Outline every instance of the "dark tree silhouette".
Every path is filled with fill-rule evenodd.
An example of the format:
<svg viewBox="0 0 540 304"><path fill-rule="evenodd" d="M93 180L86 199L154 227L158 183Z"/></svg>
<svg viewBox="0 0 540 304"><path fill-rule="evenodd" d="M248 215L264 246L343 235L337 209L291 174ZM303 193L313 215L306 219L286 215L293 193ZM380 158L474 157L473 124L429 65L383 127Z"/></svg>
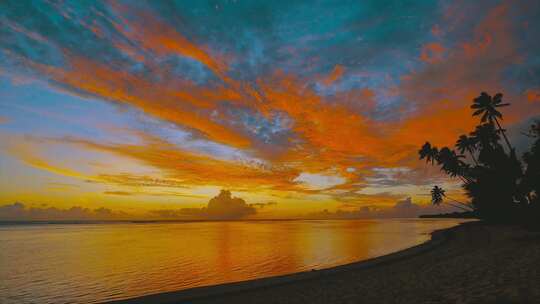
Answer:
<svg viewBox="0 0 540 304"><path fill-rule="evenodd" d="M508 106L511 104L507 103L502 103L502 94L498 93L493 97L486 93L487 92L482 92L480 96L474 99L473 104L471 108L476 110L473 114L473 116L482 115L481 120L482 123L489 121L490 123L495 122L504 138L510 152L513 149L507 137L506 136L505 131L502 127L498 119L502 119L502 114L496 109L498 108Z"/></svg>
<svg viewBox="0 0 540 304"><path fill-rule="evenodd" d="M476 151L477 140L473 137L469 137L466 135L461 135L457 141L455 146L462 155L465 151L469 152L470 155L477 166L478 162L474 154L474 151Z"/></svg>
<svg viewBox="0 0 540 304"><path fill-rule="evenodd" d="M486 123L480 125L476 127L475 131L471 132L470 135L473 141L475 141L483 149L495 149L499 146L498 142L500 138L497 131L492 123Z"/></svg>
<svg viewBox="0 0 540 304"><path fill-rule="evenodd" d="M484 92L479 97L475 98L471 107L474 111L472 115L477 116L481 115L480 124L468 135L461 135L455 145L457 152L447 147L437 148L426 142L419 151L420 159L426 159L427 163L440 166L441 170L451 177L459 177L463 182L462 186L471 202L467 204L446 197L444 190L437 186L431 190L432 202L437 205L443 202L445 198L459 204L459 208L472 208L476 216L486 219L500 222L517 221L540 222L540 122L536 122L526 135L535 139L530 151L524 154L522 160L518 158L505 133L500 123L503 117L498 108L510 105L502 102L502 94L498 93L493 97ZM468 163L464 155L465 151L469 153L474 163ZM502 147L500 134L508 147L508 152Z"/></svg>
<svg viewBox="0 0 540 304"><path fill-rule="evenodd" d="M432 203L434 205L439 205L443 202L443 198L445 194L445 190L437 186L434 186L431 191Z"/></svg>
<svg viewBox="0 0 540 304"><path fill-rule="evenodd" d="M530 204L534 205L535 209L540 209L540 121L536 121L531 127L527 135L535 140L530 151L525 153L523 157L526 167L523 180L520 189L526 196Z"/></svg>
<svg viewBox="0 0 540 304"><path fill-rule="evenodd" d="M473 210L474 209L470 206L453 199L447 197L444 189L436 185L431 189L432 204L437 206L441 204L441 203L445 203L453 207L461 209L468 212ZM446 202L444 202L444 198L447 198L461 205L463 206L461 206L457 205Z"/></svg>
<svg viewBox="0 0 540 304"><path fill-rule="evenodd" d="M468 178L466 172L469 169L467 164L462 161L464 157L463 155L459 155L454 151L447 147L443 147L439 152L438 157L438 164L441 165L441 169L446 173L452 177L459 177L463 182L467 182Z"/></svg>
<svg viewBox="0 0 540 304"><path fill-rule="evenodd" d="M426 158L426 162L430 162L434 164L438 157L439 153L436 147L432 147L430 143L426 142L419 151L420 156L420 160Z"/></svg>

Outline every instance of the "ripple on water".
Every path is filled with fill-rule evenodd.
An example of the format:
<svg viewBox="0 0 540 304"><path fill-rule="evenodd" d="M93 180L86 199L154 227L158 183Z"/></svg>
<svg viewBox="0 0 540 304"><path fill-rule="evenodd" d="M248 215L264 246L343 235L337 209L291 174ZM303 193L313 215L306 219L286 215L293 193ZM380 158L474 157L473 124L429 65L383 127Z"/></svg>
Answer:
<svg viewBox="0 0 540 304"><path fill-rule="evenodd" d="M122 224L11 226L0 226L0 303L93 303L163 292L323 268L349 263L388 253L418 244L429 238L428 232L456 225L458 220L430 220L414 219L408 220L277 221Z"/></svg>

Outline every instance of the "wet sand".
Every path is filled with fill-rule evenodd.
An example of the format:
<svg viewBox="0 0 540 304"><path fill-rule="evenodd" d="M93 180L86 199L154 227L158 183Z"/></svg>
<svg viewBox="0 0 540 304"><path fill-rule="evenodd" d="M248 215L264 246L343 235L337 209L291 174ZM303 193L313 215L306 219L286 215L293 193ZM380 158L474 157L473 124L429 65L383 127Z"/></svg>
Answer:
<svg viewBox="0 0 540 304"><path fill-rule="evenodd" d="M399 252L369 260L332 268L263 279L164 293L108 303L313 303L540 303L540 233L527 231L518 227L488 225L480 222L471 222L452 228L434 232L431 240L423 244Z"/></svg>

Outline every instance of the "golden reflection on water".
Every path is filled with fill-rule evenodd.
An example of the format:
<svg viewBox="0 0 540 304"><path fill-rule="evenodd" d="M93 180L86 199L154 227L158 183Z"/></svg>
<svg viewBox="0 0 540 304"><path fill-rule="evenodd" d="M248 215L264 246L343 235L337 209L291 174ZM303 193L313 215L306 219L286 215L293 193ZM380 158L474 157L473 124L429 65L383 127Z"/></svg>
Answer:
<svg viewBox="0 0 540 304"><path fill-rule="evenodd" d="M277 275L344 264L385 254L412 246L427 240L430 231L455 225L457 220L411 220L264 221L173 223L67 225L0 226L0 303L53 303L62 302L93 303L107 300L127 298L148 294Z"/></svg>

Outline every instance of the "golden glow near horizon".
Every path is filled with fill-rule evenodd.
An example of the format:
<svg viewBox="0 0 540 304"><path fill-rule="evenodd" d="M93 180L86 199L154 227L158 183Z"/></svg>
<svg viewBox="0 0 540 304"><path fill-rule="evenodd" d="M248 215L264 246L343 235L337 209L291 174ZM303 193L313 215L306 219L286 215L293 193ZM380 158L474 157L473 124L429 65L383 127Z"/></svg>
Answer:
<svg viewBox="0 0 540 304"><path fill-rule="evenodd" d="M112 225L44 225L40 227L10 226L3 230L4 238L0 263L0 277L10 279L1 281L6 292L1 294L2 299L15 299L22 303L54 302L60 295L64 302L77 303L103 302L196 287L274 276L335 266L375 257L418 244L429 238L429 231L455 225L457 220L423 222L391 220L387 221L293 221L223 222L118 224ZM29 248L49 248L39 251L39 260ZM20 275L22 269L27 270L25 275ZM111 289L123 292L111 293Z"/></svg>
<svg viewBox="0 0 540 304"><path fill-rule="evenodd" d="M322 20L297 16L293 7L268 9L270 22L262 24L250 23L239 3L217 8L197 4L166 15L160 3L126 4L95 3L89 10L47 3L29 12L31 18L18 18L18 7L0 3L0 16L8 43L0 44L0 219L125 218L206 218L209 201L225 189L233 194L219 206L239 218L354 217L415 216L423 212L455 211L428 206L428 189L435 183L444 186L453 197L462 197L458 184L418 160L417 151L427 139L435 145L453 145L455 139L475 126L469 107L472 98L485 89L503 91L512 105L505 114L505 126L517 135L522 125L540 113L538 78L523 79L525 64L536 57L530 38L519 34L535 27L512 21L517 14L534 23L534 19L505 2L485 8L469 3L471 15L458 15L468 20L455 25L455 6L429 7L424 14L413 14L407 28L390 15L382 28L358 28L349 26L360 15L363 21L376 17L362 10L341 19L332 19L318 27L308 23ZM201 25L198 10L208 11L208 27ZM395 44L405 37L414 44ZM409 7L415 12L426 7Z"/></svg>

